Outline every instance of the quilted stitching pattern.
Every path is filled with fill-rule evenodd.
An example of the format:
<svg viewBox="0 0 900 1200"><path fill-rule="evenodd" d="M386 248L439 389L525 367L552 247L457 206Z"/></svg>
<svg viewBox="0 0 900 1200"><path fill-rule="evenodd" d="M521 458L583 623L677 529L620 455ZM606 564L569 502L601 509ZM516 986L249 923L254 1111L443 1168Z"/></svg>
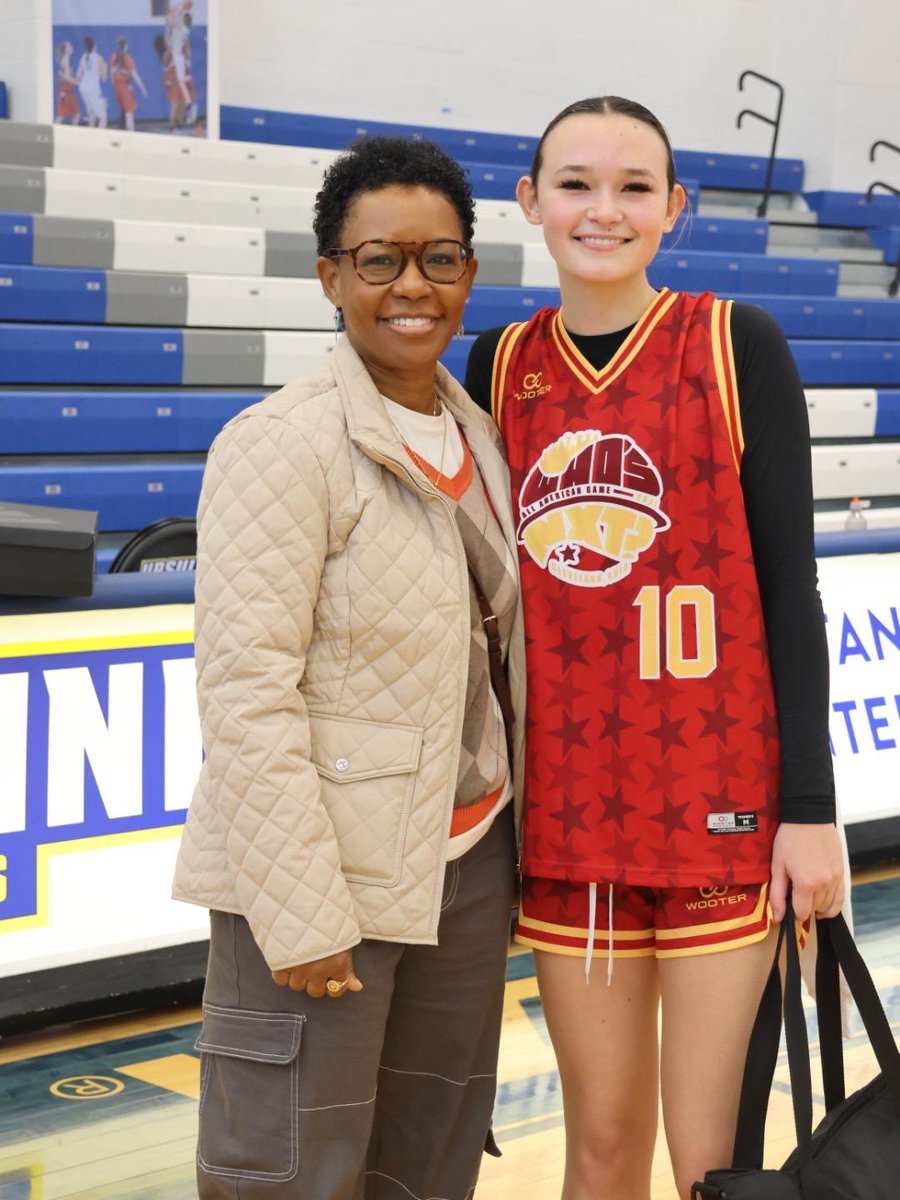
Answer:
<svg viewBox="0 0 900 1200"><path fill-rule="evenodd" d="M363 936L411 942L434 942L459 754L470 635L466 562L452 513L427 480L409 463L366 370L344 338L324 368L241 413L219 435L210 454L198 512L199 543L195 619L198 694L206 757L186 823L173 890L176 898L245 915L272 970L352 947ZM441 369L441 396L463 425L510 542L514 546L507 480L494 427ZM380 770L376 728L364 723L397 724L421 732L421 751L415 771L398 772L389 752ZM376 769L369 781L318 774L313 762L338 751L341 758ZM524 710L523 649L519 612L509 648L513 694ZM310 715L348 720L328 723L327 746L312 746Z"/></svg>

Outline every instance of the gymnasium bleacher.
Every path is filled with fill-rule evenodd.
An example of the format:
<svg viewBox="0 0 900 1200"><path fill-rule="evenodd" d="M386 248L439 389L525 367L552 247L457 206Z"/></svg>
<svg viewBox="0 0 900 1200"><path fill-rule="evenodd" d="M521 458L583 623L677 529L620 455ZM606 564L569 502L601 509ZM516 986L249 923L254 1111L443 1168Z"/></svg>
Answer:
<svg viewBox="0 0 900 1200"><path fill-rule="evenodd" d="M554 267L538 232L524 223L511 194L516 180L528 167L536 139L475 131L431 129L223 107L223 141L207 142L106 130L0 122L0 499L95 509L100 513L102 571L130 532L165 516L194 514L207 446L234 413L315 364L332 346L331 311L316 280L311 206L321 173L340 148L364 133L386 131L434 137L468 166L477 198L479 277L466 314L467 337L451 345L444 362L461 378L473 333L558 302ZM889 295L900 256L900 199L832 192L803 193L803 163L778 159L767 220L755 215L766 159L677 151L678 173L688 179L692 212L666 240L649 273L655 285L690 291L707 289L764 307L780 322L791 344L806 390L814 443L813 462L820 553L840 552L849 543L828 535L842 529L851 496L867 496L870 548L900 544L900 301Z"/></svg>

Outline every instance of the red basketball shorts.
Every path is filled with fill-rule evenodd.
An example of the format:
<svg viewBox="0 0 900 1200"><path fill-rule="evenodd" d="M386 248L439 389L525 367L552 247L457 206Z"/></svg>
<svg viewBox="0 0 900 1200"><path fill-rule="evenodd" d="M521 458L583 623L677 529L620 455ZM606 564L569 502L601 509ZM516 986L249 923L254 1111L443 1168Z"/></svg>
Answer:
<svg viewBox="0 0 900 1200"><path fill-rule="evenodd" d="M582 883L525 876L514 939L524 945L559 954L586 957L590 939L593 957L607 959L612 929L612 958L648 956L663 958L705 954L738 948L763 940L772 925L768 882L727 886L655 888ZM591 938L591 907L594 911L593 934Z"/></svg>

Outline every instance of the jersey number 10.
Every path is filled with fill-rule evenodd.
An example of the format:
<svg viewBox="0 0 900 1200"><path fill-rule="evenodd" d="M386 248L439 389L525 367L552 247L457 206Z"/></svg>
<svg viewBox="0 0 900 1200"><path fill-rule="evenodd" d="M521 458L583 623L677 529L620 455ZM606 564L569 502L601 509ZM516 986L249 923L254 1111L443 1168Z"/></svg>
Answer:
<svg viewBox="0 0 900 1200"><path fill-rule="evenodd" d="M665 630L665 665L668 673L678 679L703 678L708 676L717 668L714 595L703 585L675 585L665 594L665 612L662 611L660 586L648 585L641 588L634 603L640 610L639 654L640 658L640 678L659 679L661 671L661 633ZM689 624L693 625L694 638L690 637ZM690 641L694 642L687 653L685 646Z"/></svg>

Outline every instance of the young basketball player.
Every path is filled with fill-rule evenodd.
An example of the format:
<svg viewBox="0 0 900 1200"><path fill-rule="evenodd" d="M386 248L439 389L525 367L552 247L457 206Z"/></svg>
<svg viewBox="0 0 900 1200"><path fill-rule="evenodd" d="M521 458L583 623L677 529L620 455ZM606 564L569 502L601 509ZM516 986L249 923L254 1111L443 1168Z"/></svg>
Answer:
<svg viewBox="0 0 900 1200"><path fill-rule="evenodd" d="M534 948L543 1003L561 1074L568 1142L563 1200L648 1200L660 1085L666 1134L680 1197L704 1171L730 1163L746 1044L773 951L772 922L783 918L789 881L798 918L838 913L844 894L828 736L828 671L823 616L816 587L808 426L803 391L782 332L762 310L714 298L653 290L645 271L685 205L666 131L648 109L614 96L573 103L551 122L516 193L527 221L541 229L559 272L562 306L477 338L470 359L466 389L496 416L510 463L525 609L529 675L526 810L522 851L523 893L516 938ZM606 970L591 974L592 959L606 960Z"/></svg>

